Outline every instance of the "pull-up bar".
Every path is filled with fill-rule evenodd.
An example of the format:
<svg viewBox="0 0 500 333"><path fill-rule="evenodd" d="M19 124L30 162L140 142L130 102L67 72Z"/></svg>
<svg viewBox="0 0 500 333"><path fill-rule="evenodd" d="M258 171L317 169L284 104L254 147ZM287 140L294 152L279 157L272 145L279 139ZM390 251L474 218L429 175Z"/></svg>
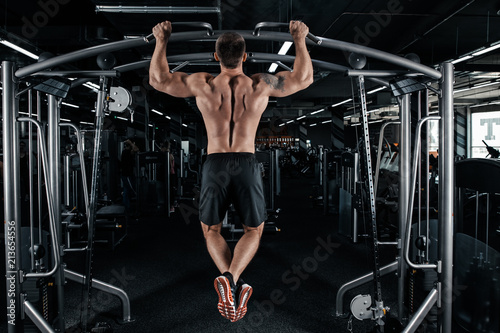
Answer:
<svg viewBox="0 0 500 333"><path fill-rule="evenodd" d="M110 52L147 45L155 39L151 34L145 37L113 42L76 51L66 54L47 59L47 60L27 66L16 71L16 77L22 78L37 72L63 64L98 55L102 53ZM311 39L307 42L323 47L361 54L417 72L421 73L433 79L441 79L441 73L434 69L424 65L402 57L383 51L360 45L326 38L314 37L318 40L322 40L320 46ZM212 35L206 31L195 31L191 32L186 32L172 33L168 42L195 41L212 41L217 39L220 35L227 31L214 31ZM256 36L255 31L235 31L247 40L288 41L292 41L292 36L288 33L279 32L259 31ZM259 29L263 27L271 27L269 23L265 22ZM206 25L202 26L209 30Z"/></svg>

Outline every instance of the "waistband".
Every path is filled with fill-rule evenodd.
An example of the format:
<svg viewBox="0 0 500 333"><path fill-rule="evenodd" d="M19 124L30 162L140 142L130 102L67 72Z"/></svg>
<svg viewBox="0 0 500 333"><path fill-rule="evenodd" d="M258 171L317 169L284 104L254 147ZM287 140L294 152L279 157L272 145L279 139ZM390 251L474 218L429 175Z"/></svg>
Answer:
<svg viewBox="0 0 500 333"><path fill-rule="evenodd" d="M222 159L227 158L231 159L242 158L251 158L255 157L255 153L245 152L227 152L225 153L212 153L207 155L207 160L218 159Z"/></svg>

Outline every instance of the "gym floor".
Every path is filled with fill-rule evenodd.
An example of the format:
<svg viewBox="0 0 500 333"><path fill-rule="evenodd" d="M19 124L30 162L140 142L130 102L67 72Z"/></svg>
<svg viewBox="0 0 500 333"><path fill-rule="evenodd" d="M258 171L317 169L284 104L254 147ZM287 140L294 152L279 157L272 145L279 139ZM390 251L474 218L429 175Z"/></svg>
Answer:
<svg viewBox="0 0 500 333"><path fill-rule="evenodd" d="M341 285L371 270L373 260L368 240L355 244L337 233L337 217L333 215L323 215L323 207L314 206L312 199L314 180L308 178L286 179L282 182L282 194L277 200L277 205L281 210L277 223L282 231L263 236L261 247L254 260L242 276L254 289L246 317L236 323L232 323L222 317L217 311L217 296L212 283L218 273L207 252L195 210L186 208L183 215L178 208L171 219L160 217L141 218L131 222L127 238L113 251L107 246L97 244L94 256L93 273L94 278L113 284L125 290L129 294L134 322L121 325L115 320L121 317L121 309L118 299L101 292L92 291L93 324L106 321L116 332L347 332L348 319L336 317L335 303L337 291ZM78 324L82 287L69 281L66 290L67 327ZM393 309L397 308L395 292L396 278L393 274L382 278L383 295L385 303ZM349 303L355 295L371 293L374 284L370 283L346 294L343 310L348 311ZM353 332L367 332L374 328L370 321L361 322L353 319ZM383 266L395 259L395 249L382 249L381 262ZM67 255L68 269L79 271L78 264L80 259Z"/></svg>

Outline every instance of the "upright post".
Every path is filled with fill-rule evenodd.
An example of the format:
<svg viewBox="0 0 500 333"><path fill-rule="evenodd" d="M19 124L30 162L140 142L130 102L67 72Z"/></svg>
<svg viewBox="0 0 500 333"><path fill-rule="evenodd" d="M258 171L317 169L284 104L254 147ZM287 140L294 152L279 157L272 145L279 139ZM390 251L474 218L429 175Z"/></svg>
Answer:
<svg viewBox="0 0 500 333"><path fill-rule="evenodd" d="M404 307L405 287L405 281L407 265L404 259L404 252L403 240L405 239L406 223L410 195L409 191L410 185L411 162L410 158L411 144L411 96L407 94L400 98L400 132L399 185L399 234L398 249L400 266L398 273L398 316L400 321L404 321L406 312Z"/></svg>
<svg viewBox="0 0 500 333"><path fill-rule="evenodd" d="M97 202L100 162L101 150L102 132L105 104L105 100L107 85L107 78L101 75L97 99L93 153L92 170L92 177L91 188L87 219L88 223L88 243L86 248L85 269L85 279L82 304L81 319L82 331L86 332L88 323L91 297L90 297L92 282L92 259L94 243L95 225L97 206Z"/></svg>
<svg viewBox="0 0 500 333"><path fill-rule="evenodd" d="M16 85L14 81L14 63L6 61L2 61L2 86L3 90L2 97L3 123L3 163L4 199L4 224L5 246L6 279L7 305L7 327L8 333L15 333L21 325L21 285L20 281L21 269L21 246L20 241L21 237L20 186L19 140L16 120L18 113L15 101L15 95Z"/></svg>
<svg viewBox="0 0 500 333"><path fill-rule="evenodd" d="M55 95L47 95L48 103L48 120L47 137L48 153L50 182L49 186L53 194L54 206L54 220L56 228L58 243L63 244L62 234L61 213L59 208L61 203L61 188L60 149L60 131L59 127L60 115L60 109ZM64 271L60 266L55 274L55 283L57 292L59 327L62 333L65 329L64 302ZM59 252L63 255L63 250ZM60 263L63 263L61 259Z"/></svg>
<svg viewBox="0 0 500 333"><path fill-rule="evenodd" d="M439 201L438 205L439 213L439 251L442 262L442 269L439 279L442 288L441 301L440 322L442 326L441 332L446 333L451 333L452 329L453 269L453 208L454 186L454 119L453 89L454 71L453 64L447 62L442 64L441 71L442 71L441 92L439 110L441 117L439 132L439 160L438 164L439 176Z"/></svg>

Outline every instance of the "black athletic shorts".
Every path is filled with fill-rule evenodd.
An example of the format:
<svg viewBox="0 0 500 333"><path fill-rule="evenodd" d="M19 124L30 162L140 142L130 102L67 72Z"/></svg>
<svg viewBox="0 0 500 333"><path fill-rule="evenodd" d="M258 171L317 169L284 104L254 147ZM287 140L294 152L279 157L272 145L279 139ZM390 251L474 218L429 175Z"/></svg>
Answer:
<svg viewBox="0 0 500 333"><path fill-rule="evenodd" d="M256 227L266 220L267 216L261 171L258 161L253 153L214 153L208 155L202 169L202 177L200 199L200 221L207 225L215 225L222 222L231 203L233 204L235 209L243 224L249 227Z"/></svg>

